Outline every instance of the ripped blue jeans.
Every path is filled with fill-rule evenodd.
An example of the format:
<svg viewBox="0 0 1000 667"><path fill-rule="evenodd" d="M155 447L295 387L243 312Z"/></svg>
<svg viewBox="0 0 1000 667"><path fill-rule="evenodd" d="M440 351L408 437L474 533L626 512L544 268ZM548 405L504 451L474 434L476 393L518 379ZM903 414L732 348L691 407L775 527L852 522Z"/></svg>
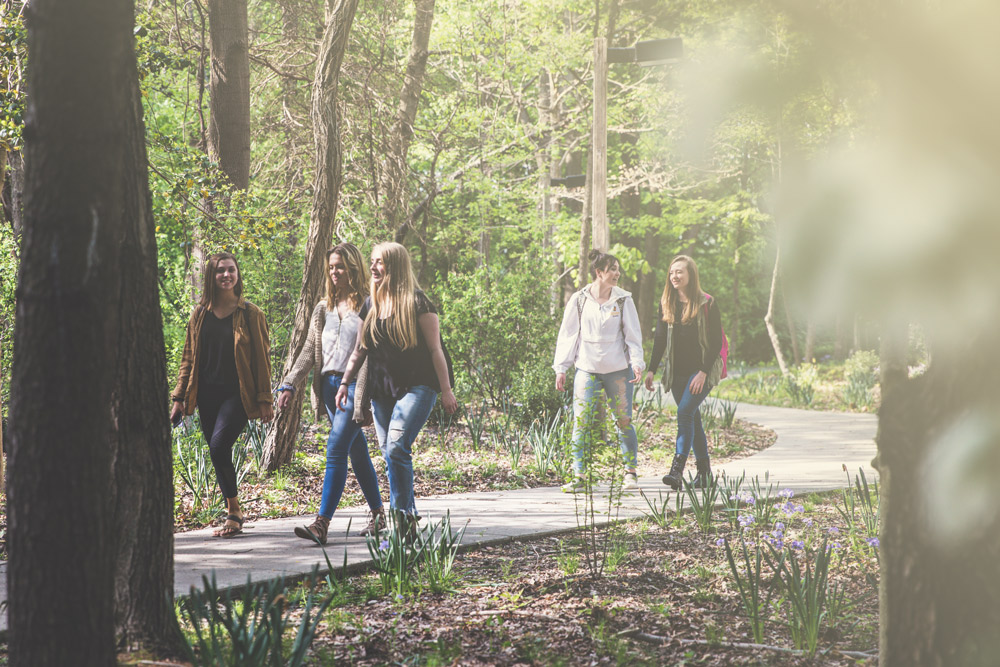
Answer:
<svg viewBox="0 0 1000 667"><path fill-rule="evenodd" d="M598 425L594 423L599 393L602 389L607 398L608 405L616 421L616 428L626 470L635 470L637 466L638 441L635 430L631 423L634 386L630 381L635 378L631 367L620 371L601 374L591 373L577 369L574 380L574 422L572 436L572 449L574 456L573 468L577 475L583 475L585 471L585 458L590 447Z"/></svg>
<svg viewBox="0 0 1000 667"><path fill-rule="evenodd" d="M375 429L387 466L387 473L390 490L390 508L413 515L417 515L413 485L412 446L420 430L428 419L437 397L437 392L429 386L418 385L412 387L398 400L391 398L372 398L372 405Z"/></svg>

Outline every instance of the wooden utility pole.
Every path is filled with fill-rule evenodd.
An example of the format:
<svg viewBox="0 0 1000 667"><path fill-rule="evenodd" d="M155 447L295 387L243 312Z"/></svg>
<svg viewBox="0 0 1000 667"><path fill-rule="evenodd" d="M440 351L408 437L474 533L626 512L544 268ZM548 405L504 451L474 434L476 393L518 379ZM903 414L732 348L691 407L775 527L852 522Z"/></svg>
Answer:
<svg viewBox="0 0 1000 667"><path fill-rule="evenodd" d="M594 88L592 152L593 185L592 190L592 244L595 249L605 252L610 248L610 236L607 215L607 78L608 71L607 58L607 38L599 37L594 39Z"/></svg>

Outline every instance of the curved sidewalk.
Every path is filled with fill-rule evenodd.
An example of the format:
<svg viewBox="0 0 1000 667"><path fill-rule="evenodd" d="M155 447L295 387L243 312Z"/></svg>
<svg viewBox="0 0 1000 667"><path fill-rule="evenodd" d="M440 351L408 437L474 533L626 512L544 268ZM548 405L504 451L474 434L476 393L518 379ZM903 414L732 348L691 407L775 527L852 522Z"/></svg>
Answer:
<svg viewBox="0 0 1000 667"><path fill-rule="evenodd" d="M755 455L715 467L715 471L737 476L745 472L748 478L769 473L769 481L781 488L792 488L797 494L843 488L847 483L844 464L853 477L862 466L870 480L876 476L870 464L875 454L876 415L821 412L740 404L735 416L774 430L778 435L775 445ZM293 527L312 521L311 516L251 521L245 525L243 534L231 539L213 538L211 528L175 534L175 595L185 595L214 569L219 587L242 586L248 578L258 581L281 577L296 580L310 573L315 564L323 571L327 570L322 548L294 536ZM425 520L437 520L450 510L453 528L467 525L463 545L486 544L518 537L539 536L572 530L577 527L576 496L561 493L559 486L496 492L456 494L418 498L418 507ZM364 568L371 561L364 538L344 536L350 519L352 535L365 525L365 508L356 507L339 510L332 520L326 552L335 568L343 565L346 551L348 569ZM653 498L668 490L659 480L664 471L647 470L639 481L645 493ZM637 493L624 496L618 518L640 516L647 505ZM0 580L0 599L6 599L6 562ZM5 609L0 629L7 629Z"/></svg>
<svg viewBox="0 0 1000 667"><path fill-rule="evenodd" d="M758 454L717 467L716 471L738 475L745 471L748 479L769 472L769 481L799 493L843 488L848 480L842 468L845 464L853 477L862 466L870 479L876 475L869 465L876 452L874 440L878 420L874 415L818 412L740 404L736 416L774 430L778 437L774 445ZM210 528L175 535L175 594L186 594L192 585L200 585L202 576L214 569L220 586L245 585L248 574L254 581L283 576L291 578L308 574L314 565L326 570L322 549L293 535L293 527L312 521L310 516L248 522L243 535L227 540L212 537ZM437 520L450 510L452 524L456 529L467 524L463 545L491 543L521 537L557 533L577 528L575 497L561 492L558 486L495 492L455 494L418 498L417 505L425 520ZM333 519L326 551L334 567L342 566L346 548L348 567L362 568L371 560L363 537L344 537L350 519L352 535L364 526L365 507L338 510ZM619 517L640 516L647 505L638 494L625 495ZM639 481L646 494L655 498L658 491L667 492L659 479L665 471L648 471Z"/></svg>

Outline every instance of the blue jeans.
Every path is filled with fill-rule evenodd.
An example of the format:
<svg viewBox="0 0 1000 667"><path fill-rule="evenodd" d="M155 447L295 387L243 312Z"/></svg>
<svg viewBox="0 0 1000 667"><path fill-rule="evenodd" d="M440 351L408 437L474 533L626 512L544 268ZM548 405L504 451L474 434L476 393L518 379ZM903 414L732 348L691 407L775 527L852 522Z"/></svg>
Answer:
<svg viewBox="0 0 1000 667"><path fill-rule="evenodd" d="M379 443L387 464L387 473L390 489L390 508L416 516L413 482L412 446L420 430L428 419L437 397L437 392L429 386L418 385L411 387L398 401L390 397L372 399L374 423Z"/></svg>
<svg viewBox="0 0 1000 667"><path fill-rule="evenodd" d="M695 372L682 381L675 380L671 390L678 407L677 412L678 433L676 440L676 454L687 456L693 447L696 461L709 461L707 438L702 425L699 407L708 395L710 387L706 384L700 394L692 394L690 388L690 382L698 372Z"/></svg>
<svg viewBox="0 0 1000 667"><path fill-rule="evenodd" d="M373 510L379 509L382 504L376 473L369 455L367 441L361 428L353 419L355 384L349 385L346 410L337 410L335 399L342 377L335 375L328 375L323 378L322 387L323 399L331 424L327 445L327 459L319 515L328 519L332 517L340 502L346 483L348 453L355 474L369 507Z"/></svg>
<svg viewBox="0 0 1000 667"><path fill-rule="evenodd" d="M597 407L598 393L602 388L607 397L608 403L616 419L616 429L625 465L628 470L635 470L637 463L638 442L635 430L631 423L634 386L630 381L635 378L632 369L628 368L620 371L602 374L591 373L577 369L574 380L574 421L572 437L572 445L574 457L573 467L578 476L585 472L584 459L595 431L594 419Z"/></svg>

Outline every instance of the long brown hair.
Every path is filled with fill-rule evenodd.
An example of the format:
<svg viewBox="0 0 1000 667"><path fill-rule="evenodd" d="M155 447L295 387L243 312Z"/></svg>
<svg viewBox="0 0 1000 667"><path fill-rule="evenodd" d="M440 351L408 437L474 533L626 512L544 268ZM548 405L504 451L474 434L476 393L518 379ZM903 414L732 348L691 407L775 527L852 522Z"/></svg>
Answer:
<svg viewBox="0 0 1000 667"><path fill-rule="evenodd" d="M383 242L375 246L372 251L372 256L380 255L384 268L384 275L379 285L372 284L371 292L372 304L363 326L363 341L366 348L376 345L380 341L375 324L380 318L386 321L386 336L391 344L403 350L415 347L418 343L415 301L415 291L420 288L413 271L409 253L403 245L393 242Z"/></svg>
<svg viewBox="0 0 1000 667"><path fill-rule="evenodd" d="M670 263L670 267L679 262L684 262L689 277L685 292L687 299L682 315L682 323L688 323L698 314L701 304L703 294L700 285L699 275L696 263L692 258L686 255L678 255ZM675 308L679 299L679 294L670 281L668 272L668 277L660 301L662 320L673 324Z"/></svg>
<svg viewBox="0 0 1000 667"><path fill-rule="evenodd" d="M220 261L228 259L233 261L237 269L237 280L233 290L236 297L238 298L242 296L243 290L242 271L235 256L228 252L221 252L210 255L205 264L204 273L203 288L200 301L200 305L210 309L216 296L216 292L215 273Z"/></svg>
<svg viewBox="0 0 1000 667"><path fill-rule="evenodd" d="M338 254L347 268L348 296L355 311L360 310L365 298L368 294L368 285L365 279L365 268L363 258L358 248L350 243L340 243L327 251L326 292L327 308L331 310L336 308L336 297L334 285L329 270L329 262L332 254Z"/></svg>

